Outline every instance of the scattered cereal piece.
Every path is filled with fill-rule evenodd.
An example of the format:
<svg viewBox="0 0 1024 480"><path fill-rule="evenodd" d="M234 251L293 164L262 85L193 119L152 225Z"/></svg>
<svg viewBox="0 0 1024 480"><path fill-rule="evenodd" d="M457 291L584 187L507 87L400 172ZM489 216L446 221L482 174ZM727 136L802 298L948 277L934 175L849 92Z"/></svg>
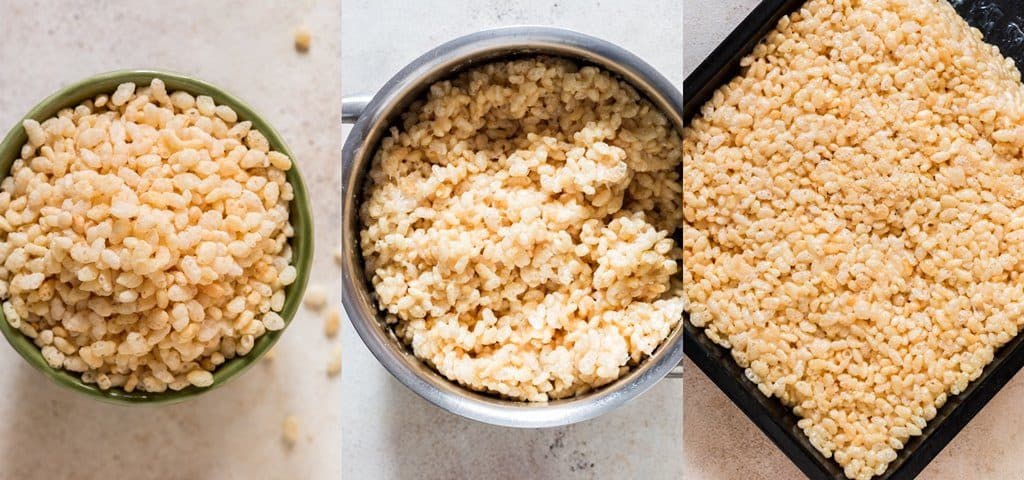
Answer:
<svg viewBox="0 0 1024 480"><path fill-rule="evenodd" d="M338 266L341 266L343 258L343 252L341 246L337 246L333 251L333 256L335 261Z"/></svg>
<svg viewBox="0 0 1024 480"><path fill-rule="evenodd" d="M296 444L299 438L299 430L300 426L297 418L293 415L289 415L285 417L282 428L282 438L285 444L290 448Z"/></svg>
<svg viewBox="0 0 1024 480"><path fill-rule="evenodd" d="M331 307L326 312L324 319L324 332L327 337L333 337L337 335L340 327L340 310L336 307Z"/></svg>
<svg viewBox="0 0 1024 480"><path fill-rule="evenodd" d="M327 375L332 377L341 372L342 364L342 350L340 346L335 346L332 350L327 365Z"/></svg>
<svg viewBox="0 0 1024 480"><path fill-rule="evenodd" d="M304 299L304 303L307 308L317 311L323 308L326 303L326 292L322 286L314 284L309 286Z"/></svg>
<svg viewBox="0 0 1024 480"><path fill-rule="evenodd" d="M312 34L309 28L305 25L301 25L296 28L294 35L295 48L301 52L307 52L309 49L311 44Z"/></svg>

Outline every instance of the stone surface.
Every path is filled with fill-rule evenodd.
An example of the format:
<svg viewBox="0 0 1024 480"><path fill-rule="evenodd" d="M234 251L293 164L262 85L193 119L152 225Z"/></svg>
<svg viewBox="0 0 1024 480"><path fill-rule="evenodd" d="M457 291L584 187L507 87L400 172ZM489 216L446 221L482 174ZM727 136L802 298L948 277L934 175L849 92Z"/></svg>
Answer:
<svg viewBox="0 0 1024 480"><path fill-rule="evenodd" d="M343 476L347 478L411 478L434 479L477 478L583 479L628 478L673 479L681 477L682 423L680 380L666 380L624 408L600 418L564 428L520 430L489 426L451 415L422 400L391 377L371 355L346 322L344 331L345 365L342 376L346 391L341 415L345 426ZM464 0L440 2L346 0L343 6L342 35L342 88L346 95L372 92L412 59L443 42L484 28L520 24L556 24L613 41L636 53L681 86L683 66L681 22L683 3L679 0L633 2Z"/></svg>
<svg viewBox="0 0 1024 480"><path fill-rule="evenodd" d="M339 304L340 272L330 255L340 227L340 89L340 0L289 2L204 1L134 2L73 2L47 1L0 2L0 126L6 133L35 103L64 85L93 74L116 69L152 67L192 74L239 96L268 118L285 138L309 187L316 219L317 248L311 282L323 284L331 294L330 304ZM128 473L135 479L338 479L341 471L341 381L328 379L325 370L332 342L323 337L320 317L302 309L277 346L275 360L264 360L227 386L182 404L156 407L128 407L104 404L57 386L29 366L3 341L0 350L0 480L49 478L107 479ZM300 424L299 442L290 451L282 444L282 423L287 414L295 414ZM295 53L293 29L305 22L315 36L309 54Z"/></svg>
<svg viewBox="0 0 1024 480"><path fill-rule="evenodd" d="M692 363L688 362L684 368L685 411L684 438L684 475L687 480L766 480L802 478L801 473L773 443ZM1024 447L1024 418L1016 413L1024 408L1024 375L1018 374L933 461L918 478L922 480L958 480L971 478L1006 479L1024 478L1024 459L1018 454ZM759 0L687 0L683 15L686 42L684 47L685 71L688 75L732 30L757 4ZM699 3L700 8L689 8Z"/></svg>

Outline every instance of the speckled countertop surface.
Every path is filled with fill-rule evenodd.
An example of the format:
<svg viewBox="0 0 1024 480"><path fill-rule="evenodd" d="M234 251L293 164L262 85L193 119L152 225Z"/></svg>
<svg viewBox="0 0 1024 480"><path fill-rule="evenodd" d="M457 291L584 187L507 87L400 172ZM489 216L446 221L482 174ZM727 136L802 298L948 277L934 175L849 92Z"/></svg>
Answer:
<svg viewBox="0 0 1024 480"><path fill-rule="evenodd" d="M668 379L629 405L602 418L563 428L535 430L517 430L484 425L448 414L416 396L391 377L368 352L350 328L344 333L345 363L342 380L346 387L342 413L345 426L343 476L348 479L381 478L453 479L458 478L603 479L676 479L682 476L680 457L682 446L681 381ZM428 2L344 0L342 24L343 61L342 87L345 94L370 93L412 59L444 41L485 28L518 24L558 24L613 41L638 54L681 85L682 79L682 42L681 23L683 0L621 1L546 1L469 0Z"/></svg>
<svg viewBox="0 0 1024 480"><path fill-rule="evenodd" d="M801 473L788 459L694 364L687 362L684 368L685 409L686 421L684 425L684 475L687 480L770 480L802 478ZM933 461L918 478L925 480L955 480L978 479L1008 480L1024 478L1024 458L1019 453L1024 450L1024 417L1018 413L1024 408L1024 375L1018 374ZM685 0L684 19L685 39L685 71L688 75L746 15L759 0Z"/></svg>
<svg viewBox="0 0 1024 480"><path fill-rule="evenodd" d="M311 282L323 284L331 292L340 292L339 271L331 258L331 246L340 228L340 125L338 80L340 72L340 0L316 0L291 2L205 1L126 2L110 1L77 2L49 1L0 1L0 126L5 132L37 102L63 85L95 73L122 68L154 67L193 74L240 96L270 121L286 139L307 182L316 215L317 248ZM56 386L26 364L6 343L0 345L0 479L103 479L130 476L137 479L337 479L341 471L341 380L327 380L324 369L331 343L324 338L319 317L303 310L278 344L275 360L254 367L231 384L181 405L136 408L103 404ZM290 452L281 443L281 427L284 415L295 413L301 425L301 440ZM299 23L307 23L314 33L313 47L306 56L294 52L292 31ZM331 303L338 304L338 293L333 293Z"/></svg>

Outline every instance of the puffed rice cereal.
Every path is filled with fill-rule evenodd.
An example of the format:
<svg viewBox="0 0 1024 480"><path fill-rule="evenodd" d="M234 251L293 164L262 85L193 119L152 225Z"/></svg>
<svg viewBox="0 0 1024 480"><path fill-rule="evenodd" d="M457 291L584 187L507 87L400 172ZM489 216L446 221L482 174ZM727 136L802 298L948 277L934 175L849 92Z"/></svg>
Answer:
<svg viewBox="0 0 1024 480"><path fill-rule="evenodd" d="M329 355L326 370L328 377L334 377L340 373L342 368L342 351L340 346L334 346Z"/></svg>
<svg viewBox="0 0 1024 480"><path fill-rule="evenodd" d="M195 97L184 91L168 92L160 79L144 88L125 82L111 95L102 95L45 121L26 120L23 125L29 139L0 187L0 295L6 320L36 342L48 364L80 374L83 381L100 387L155 392L213 385L212 371L228 359L247 354L265 331L283 328L284 287L296 279L289 239L292 235L288 206L294 195L284 173L292 166L289 157L269 149L268 140L247 121L238 122L236 112L206 96Z"/></svg>
<svg viewBox="0 0 1024 480"><path fill-rule="evenodd" d="M287 448L293 448L299 442L300 426L298 419L295 415L287 415L283 421L282 426L282 440Z"/></svg>
<svg viewBox="0 0 1024 480"><path fill-rule="evenodd" d="M1024 176L1024 90L1018 70L945 2L939 0L812 0L787 17L742 62L742 73L717 91L684 132L684 287L690 321L730 352L760 390L792 407L805 434L820 452L835 459L849 478L868 479L883 472L910 438L919 434L951 395L959 395L1024 324Z"/></svg>
<svg viewBox="0 0 1024 480"><path fill-rule="evenodd" d="M294 32L294 44L297 51L305 53L310 49L312 38L312 31L305 25L299 25Z"/></svg>
<svg viewBox="0 0 1024 480"><path fill-rule="evenodd" d="M448 378L468 387L515 399L540 402L575 395L609 383L654 352L682 318L681 290L671 282L682 252L671 236L681 223L681 133L630 86L598 68L546 56L484 65L432 85L426 98L414 104L381 143L373 162L361 211L361 247L379 304L396 333L416 354Z"/></svg>
<svg viewBox="0 0 1024 480"><path fill-rule="evenodd" d="M325 289L321 286L317 284L311 284L308 288L304 298L304 305L308 308L315 311L320 311L325 306L327 298Z"/></svg>
<svg viewBox="0 0 1024 480"><path fill-rule="evenodd" d="M340 329L340 309L337 307L329 307L323 315L323 324L325 336L331 338L335 337Z"/></svg>

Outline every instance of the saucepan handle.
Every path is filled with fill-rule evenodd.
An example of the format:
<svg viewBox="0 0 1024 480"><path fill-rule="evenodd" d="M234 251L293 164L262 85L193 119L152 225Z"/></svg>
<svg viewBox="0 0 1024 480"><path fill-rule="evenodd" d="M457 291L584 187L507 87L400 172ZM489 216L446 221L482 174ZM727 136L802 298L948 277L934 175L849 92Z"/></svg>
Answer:
<svg viewBox="0 0 1024 480"><path fill-rule="evenodd" d="M351 124L356 122L373 96L370 95L355 95L342 98L342 122L345 123Z"/></svg>

